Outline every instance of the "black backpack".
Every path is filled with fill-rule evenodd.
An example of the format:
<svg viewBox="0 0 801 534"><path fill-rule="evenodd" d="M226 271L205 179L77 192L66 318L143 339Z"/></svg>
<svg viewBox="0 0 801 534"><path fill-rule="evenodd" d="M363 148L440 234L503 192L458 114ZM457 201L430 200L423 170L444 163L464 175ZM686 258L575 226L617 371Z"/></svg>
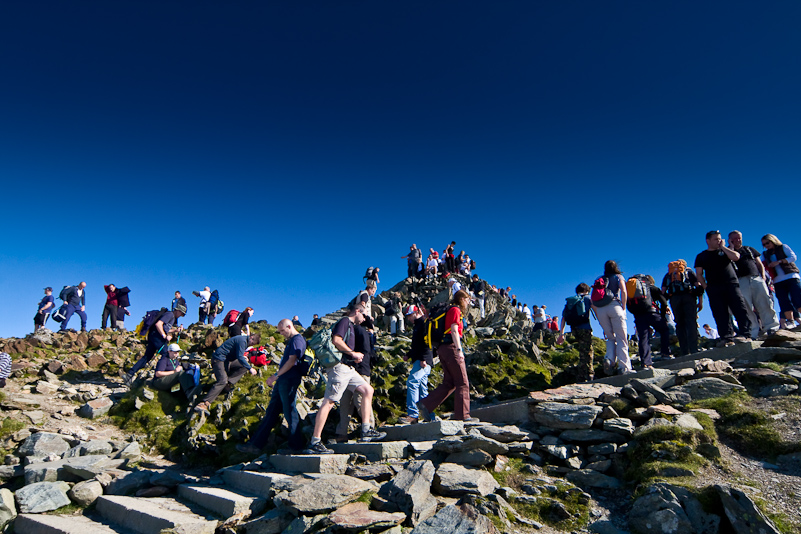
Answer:
<svg viewBox="0 0 801 534"><path fill-rule="evenodd" d="M58 298L64 302L68 301L74 291L74 286L67 285L62 288L62 289L59 294Z"/></svg>
<svg viewBox="0 0 801 534"><path fill-rule="evenodd" d="M433 350L437 349L442 342L446 328L447 330L446 319L447 312L451 309L452 305L448 303L435 305L430 311L429 315L425 322L425 327L424 336L426 346Z"/></svg>
<svg viewBox="0 0 801 534"><path fill-rule="evenodd" d="M142 337L146 337L153 326L161 319L164 314L168 312L167 308L163 307L159 310L152 310L147 312L138 326L135 333Z"/></svg>
<svg viewBox="0 0 801 534"><path fill-rule="evenodd" d="M563 318L570 327L577 325L589 323L590 308L586 304L585 297L581 295L575 295L566 299L566 304L563 313Z"/></svg>
<svg viewBox="0 0 801 534"><path fill-rule="evenodd" d="M373 276L375 268L371 266L366 270L366 274L364 275L363 280L369 280Z"/></svg>

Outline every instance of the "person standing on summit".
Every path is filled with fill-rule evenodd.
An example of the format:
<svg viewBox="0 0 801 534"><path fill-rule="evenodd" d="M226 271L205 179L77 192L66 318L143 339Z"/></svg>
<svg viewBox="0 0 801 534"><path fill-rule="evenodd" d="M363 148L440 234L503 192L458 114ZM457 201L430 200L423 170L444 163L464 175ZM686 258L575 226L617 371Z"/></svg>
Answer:
<svg viewBox="0 0 801 534"><path fill-rule="evenodd" d="M86 282L82 281L76 286L71 287L67 296L65 316L61 326L60 331L66 331L68 322L74 313L78 314L81 319L81 331L86 331L87 317L85 310L85 292Z"/></svg>
<svg viewBox="0 0 801 534"><path fill-rule="evenodd" d="M117 329L116 320L117 322L118 294L115 284L104 285L104 289L107 294L107 299L102 313L101 322L101 328L106 329L107 322L110 318L110 325L111 329L115 330Z"/></svg>
<svg viewBox="0 0 801 534"><path fill-rule="evenodd" d="M210 310L210 304L211 292L210 287L206 286L202 291L192 291L193 295L198 297L201 299L199 305L199 324L203 325L206 321L209 316Z"/></svg>
<svg viewBox="0 0 801 534"><path fill-rule="evenodd" d="M45 295L43 299L39 302L37 313L34 318L35 331L44 327L47 320L50 315L55 309L54 298L52 295L52 287L48 287L44 289Z"/></svg>
<svg viewBox="0 0 801 534"><path fill-rule="evenodd" d="M752 247L743 245L742 233L736 230L729 233L729 241L733 250L740 254L740 259L736 262L737 274L741 292L746 304L746 309L751 325L751 336L754 340L759 336L761 323L761 330L765 333L773 333L779 329L780 323L773 306L773 301L767 288L765 268L760 259L760 253ZM753 312L755 307L757 314Z"/></svg>
<svg viewBox="0 0 801 534"><path fill-rule="evenodd" d="M416 247L416 244L412 244L410 248L410 252L406 255L400 258L403 259L407 259L407 276L410 278L414 278L417 274L420 262L422 264L422 254L420 250Z"/></svg>

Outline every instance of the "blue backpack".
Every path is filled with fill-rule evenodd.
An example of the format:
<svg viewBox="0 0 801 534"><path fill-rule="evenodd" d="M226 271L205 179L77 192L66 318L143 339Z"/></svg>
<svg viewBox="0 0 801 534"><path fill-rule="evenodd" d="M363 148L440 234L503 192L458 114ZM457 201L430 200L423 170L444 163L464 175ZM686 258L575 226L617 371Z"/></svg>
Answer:
<svg viewBox="0 0 801 534"><path fill-rule="evenodd" d="M575 295L566 299L565 309L563 313L563 317L567 325L572 326L585 323L589 321L589 316L590 310L586 305L585 297L581 295Z"/></svg>

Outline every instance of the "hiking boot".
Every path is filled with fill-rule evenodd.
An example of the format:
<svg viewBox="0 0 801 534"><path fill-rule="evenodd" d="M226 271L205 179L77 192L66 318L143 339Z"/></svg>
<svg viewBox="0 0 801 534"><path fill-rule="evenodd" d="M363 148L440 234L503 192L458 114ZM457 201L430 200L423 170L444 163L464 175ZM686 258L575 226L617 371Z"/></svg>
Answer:
<svg viewBox="0 0 801 534"><path fill-rule="evenodd" d="M120 376L123 381L124 385L130 389L131 386L133 381L133 376L127 372L122 369L121 369L119 373Z"/></svg>
<svg viewBox="0 0 801 534"><path fill-rule="evenodd" d="M201 413L207 416L211 415L210 414L209 407L210 407L209 403L205 402L201 402L195 406L193 410L198 413Z"/></svg>
<svg viewBox="0 0 801 534"><path fill-rule="evenodd" d="M333 453L336 452L328 448L321 441L314 444L303 450L301 454L308 455L335 454Z"/></svg>
<svg viewBox="0 0 801 534"><path fill-rule="evenodd" d="M611 377L614 372L614 365L615 363L612 359L604 358L603 365L604 374Z"/></svg>
<svg viewBox="0 0 801 534"><path fill-rule="evenodd" d="M250 455L257 455L261 454L261 449L258 447L250 443L240 443L235 446L236 450L242 453Z"/></svg>
<svg viewBox="0 0 801 534"><path fill-rule="evenodd" d="M475 417L469 417L462 420L462 421L466 423L476 423L480 422L480 419Z"/></svg>
<svg viewBox="0 0 801 534"><path fill-rule="evenodd" d="M418 423L418 417L405 416L398 418L398 422L401 424L414 424Z"/></svg>
<svg viewBox="0 0 801 534"><path fill-rule="evenodd" d="M425 406L421 401L416 404L419 412L419 420L423 422L432 422L436 421L436 416L429 412Z"/></svg>
<svg viewBox="0 0 801 534"><path fill-rule="evenodd" d="M385 438L387 434L383 432L378 432L373 427L367 430L363 430L359 439L357 440L360 442L366 442L379 441Z"/></svg>

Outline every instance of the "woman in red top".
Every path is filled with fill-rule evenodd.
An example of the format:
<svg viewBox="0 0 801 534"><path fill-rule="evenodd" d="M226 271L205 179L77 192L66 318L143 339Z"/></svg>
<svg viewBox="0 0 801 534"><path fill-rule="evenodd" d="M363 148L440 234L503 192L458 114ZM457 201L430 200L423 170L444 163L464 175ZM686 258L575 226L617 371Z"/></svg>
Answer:
<svg viewBox="0 0 801 534"><path fill-rule="evenodd" d="M467 313L470 300L469 294L463 290L459 290L453 297L450 308L446 315L446 326L445 335L442 343L437 350L443 370L443 379L441 384L426 397L417 403L421 421L430 422L436 420L431 413L455 391L453 419L474 422L479 420L470 416L469 384L461 341L463 330L462 315Z"/></svg>

